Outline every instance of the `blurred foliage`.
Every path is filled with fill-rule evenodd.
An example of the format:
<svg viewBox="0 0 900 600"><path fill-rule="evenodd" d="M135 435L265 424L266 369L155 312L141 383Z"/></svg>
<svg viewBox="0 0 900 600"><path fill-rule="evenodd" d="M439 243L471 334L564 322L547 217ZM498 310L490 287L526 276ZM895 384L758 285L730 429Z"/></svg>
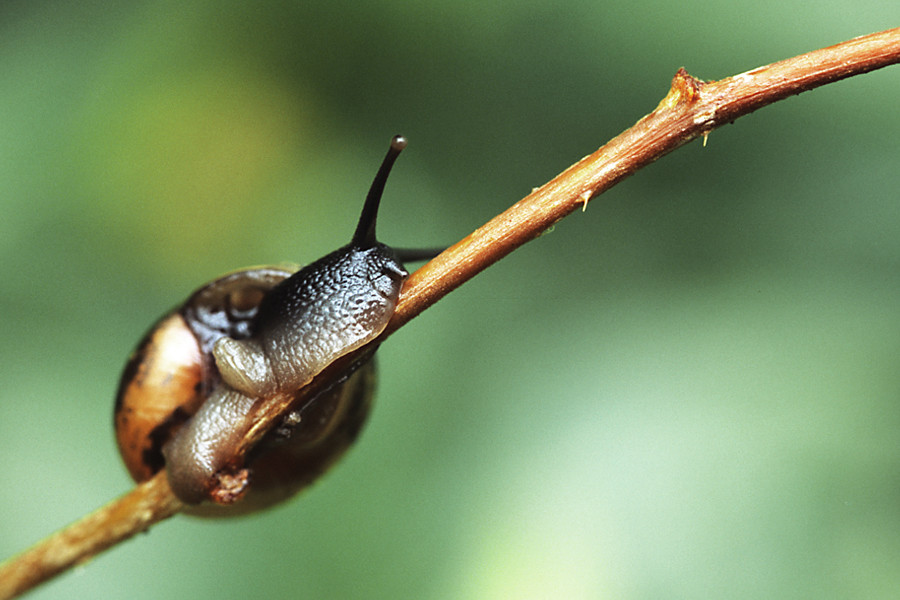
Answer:
<svg viewBox="0 0 900 600"><path fill-rule="evenodd" d="M759 111L655 163L454 293L392 338L380 352L381 378L377 409L358 445L338 468L301 498L265 514L219 524L178 517L33 593L38 598L761 598L892 598L900 587L900 319L899 72L896 67L838 83ZM380 231L387 243L408 246L452 243L653 109L679 66L704 79L716 79L898 23L896 1L748 3L584 2L329 3L162 1L121 3L18 1L0 6L0 304L4 333L0 347L0 442L7 482L0 490L0 555L8 556L129 488L110 433L111 403L121 366L145 327L204 281L244 265L314 259L348 240L365 193L392 133L411 138L388 186Z"/></svg>

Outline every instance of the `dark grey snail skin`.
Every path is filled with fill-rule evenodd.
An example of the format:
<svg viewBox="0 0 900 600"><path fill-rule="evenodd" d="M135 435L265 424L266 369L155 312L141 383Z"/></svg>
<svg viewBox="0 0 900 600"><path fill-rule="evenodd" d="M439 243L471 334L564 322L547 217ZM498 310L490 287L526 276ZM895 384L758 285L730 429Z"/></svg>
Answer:
<svg viewBox="0 0 900 600"><path fill-rule="evenodd" d="M259 334L247 340L220 339L214 347L215 361L223 379L229 386L250 396L258 397L299 388L334 360L374 339L386 326L395 309L401 286L408 274L391 249L382 243L366 248L344 247L328 255L297 273L271 291L260 304L257 325Z"/></svg>
<svg viewBox="0 0 900 600"><path fill-rule="evenodd" d="M213 353L224 385L219 385L191 419L163 449L171 488L182 501L193 504L206 499L216 475L226 467L237 444L252 425L250 414L258 399L275 393L296 391L335 360L373 340L384 330L395 309L401 286L408 274L389 247L379 244L369 248L345 247L306 267L277 286L267 295L260 306L254 335L245 341L223 336L216 344Z"/></svg>
<svg viewBox="0 0 900 600"><path fill-rule="evenodd" d="M375 339L385 328L394 312L402 285L408 274L394 250L375 240L375 224L378 206L386 178L396 157L406 144L405 139L397 135L374 181L351 243L307 266L276 285L265 295L251 324L249 337L241 339L225 336L214 342L213 355L221 380L196 413L163 447L168 480L173 491L185 503L196 504L208 499L217 482L217 476L232 469L237 444L252 426L252 411L259 399L278 393L294 393L337 359ZM406 254L418 260L435 253L421 252Z"/></svg>

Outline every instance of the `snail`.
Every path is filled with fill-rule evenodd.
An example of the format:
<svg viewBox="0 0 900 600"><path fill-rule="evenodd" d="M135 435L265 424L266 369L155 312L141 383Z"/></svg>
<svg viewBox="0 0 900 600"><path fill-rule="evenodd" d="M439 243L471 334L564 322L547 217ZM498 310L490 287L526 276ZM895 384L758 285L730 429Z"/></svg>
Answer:
<svg viewBox="0 0 900 600"><path fill-rule="evenodd" d="M351 242L296 272L284 267L262 267L232 272L201 287L153 326L131 355L122 375L113 411L118 448L132 477L141 483L165 467L171 489L187 506L186 512L202 516L225 516L256 511L291 497L329 468L355 440L370 410L375 374L372 352L353 363L303 406L292 406L287 416L254 447L241 470L230 464L238 440L253 426L252 409L259 399L274 394L294 394L340 357L371 342L384 330L396 306L401 286L408 274L402 262L427 259L438 253L432 250L395 250L375 240L375 227L380 198L393 163L408 142L396 135L371 187Z"/></svg>

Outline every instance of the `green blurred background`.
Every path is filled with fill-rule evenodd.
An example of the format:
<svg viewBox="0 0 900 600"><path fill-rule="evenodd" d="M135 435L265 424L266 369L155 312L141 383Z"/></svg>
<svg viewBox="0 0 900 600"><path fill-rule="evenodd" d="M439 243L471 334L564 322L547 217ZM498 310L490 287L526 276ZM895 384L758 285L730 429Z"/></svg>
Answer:
<svg viewBox="0 0 900 600"><path fill-rule="evenodd" d="M894 67L791 98L712 133L705 148L694 142L641 172L446 298L396 335L380 351L381 378L375 413L353 452L318 485L290 504L251 518L216 523L178 516L40 589L32 598L895 598L900 586L900 116L900 68ZM387 188L379 233L389 243L408 246L452 243L653 109L680 65L699 78L716 79L900 23L896 0L805 2L463 2L413 5L403 2L258 3L191 1L4 3L0 9L0 304L0 452L4 458L0 503L0 555L6 557L130 488L110 428L112 398L125 357L150 323L203 282L240 266L286 261L307 262L348 241L366 190L394 132L411 139Z"/></svg>

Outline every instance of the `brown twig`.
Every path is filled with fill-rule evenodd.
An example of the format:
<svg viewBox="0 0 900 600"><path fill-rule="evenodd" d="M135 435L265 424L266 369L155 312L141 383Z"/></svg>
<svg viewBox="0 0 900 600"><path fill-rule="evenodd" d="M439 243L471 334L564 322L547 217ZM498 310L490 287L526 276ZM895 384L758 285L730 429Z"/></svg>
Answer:
<svg viewBox="0 0 900 600"><path fill-rule="evenodd" d="M464 282L541 233L576 209L585 207L587 202L648 164L699 136L704 136L714 129L771 103L828 83L900 62L900 27L853 39L839 44L765 66L716 82L704 82L694 78L681 68L675 76L668 94L654 111L592 154L586 157L487 223L414 273L407 282L401 304L388 327L388 332L394 331Z"/></svg>
<svg viewBox="0 0 900 600"><path fill-rule="evenodd" d="M686 143L767 104L831 82L900 62L900 28L861 37L714 82L699 81L682 69L674 76L670 91L655 110L620 135L502 213L414 273L406 283L397 311L378 343L461 284L528 241L535 238L559 220L646 165ZM183 505L173 497L163 472L117 500L55 534L0 566L0 600L14 597L66 569L180 511ZM246 435L241 455L284 414L290 399L269 398L258 409L259 425ZM326 380L318 378L313 387Z"/></svg>
<svg viewBox="0 0 900 600"><path fill-rule="evenodd" d="M46 538L28 550L12 558L0 567L0 599L13 598L75 565L87 560L106 549L147 529L154 524L177 513L184 507L172 494L163 471L152 479L136 487L130 492Z"/></svg>

